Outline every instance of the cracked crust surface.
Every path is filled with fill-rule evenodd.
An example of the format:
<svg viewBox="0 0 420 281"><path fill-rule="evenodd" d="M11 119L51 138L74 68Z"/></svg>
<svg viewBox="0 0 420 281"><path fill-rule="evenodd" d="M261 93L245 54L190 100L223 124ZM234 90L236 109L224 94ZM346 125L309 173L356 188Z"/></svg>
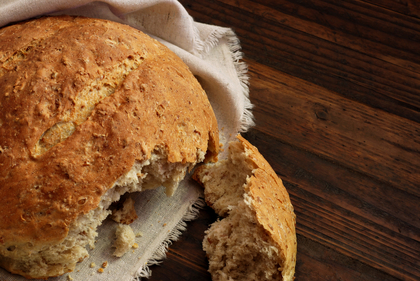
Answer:
<svg viewBox="0 0 420 281"><path fill-rule="evenodd" d="M195 164L206 151L206 160L213 160L217 158L219 144L216 119L206 95L199 84L183 62L163 45L131 27L103 20L64 16L60 17L46 17L17 24L0 29L0 215L0 263L7 268L13 260L63 241L69 231L69 226L80 216L98 207L102 195L113 185L116 180L129 171L135 162L148 160L156 147L164 148L168 163Z"/></svg>

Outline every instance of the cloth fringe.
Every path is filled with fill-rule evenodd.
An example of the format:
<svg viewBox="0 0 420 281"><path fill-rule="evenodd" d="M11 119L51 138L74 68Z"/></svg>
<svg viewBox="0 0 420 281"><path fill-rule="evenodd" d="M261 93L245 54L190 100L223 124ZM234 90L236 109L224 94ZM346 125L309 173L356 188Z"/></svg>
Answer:
<svg viewBox="0 0 420 281"><path fill-rule="evenodd" d="M245 132L251 127L255 125L254 116L253 118L252 110L253 106L249 98L249 82L248 67L246 63L242 61L243 57L243 53L241 51L241 47L239 39L233 31L234 30L229 29L226 34L232 57L238 76L240 83L242 92L244 96L244 112L241 121L240 133Z"/></svg>
<svg viewBox="0 0 420 281"><path fill-rule="evenodd" d="M190 205L187 211L182 218L176 225L156 250L150 259L148 260L146 264L139 269L136 275L131 281L139 281L143 278L150 278L153 272L150 270L150 266L157 265L163 262L166 257L166 253L170 245L177 240L181 236L182 232L186 231L187 227L187 223L185 222L191 221L197 218L201 209L205 207L205 202L203 197L199 197L194 203Z"/></svg>
<svg viewBox="0 0 420 281"><path fill-rule="evenodd" d="M242 93L244 96L244 112L240 122L239 132L243 133L255 125L254 117L252 111L253 107L254 107L249 98L249 83L248 66L243 60L243 54L241 50L240 40L232 29L220 27L214 30L208 37L206 41L200 40L198 29L194 25L194 32L196 36L195 47L201 57L204 53L208 53L213 48L219 44L219 42L222 38L226 39L231 55L240 83Z"/></svg>

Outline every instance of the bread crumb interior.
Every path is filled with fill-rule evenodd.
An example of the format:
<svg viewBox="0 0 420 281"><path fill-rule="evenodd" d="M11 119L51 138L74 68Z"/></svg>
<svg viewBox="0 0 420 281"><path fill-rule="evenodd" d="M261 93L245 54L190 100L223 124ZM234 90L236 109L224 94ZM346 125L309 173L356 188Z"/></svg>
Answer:
<svg viewBox="0 0 420 281"><path fill-rule="evenodd" d="M217 221L206 231L206 235L203 241L203 248L209 258L209 271L212 275L212 281L238 280L245 281L256 280L260 281L269 280L283 280L278 255L279 250L273 240L265 230L256 220L256 214L251 205L253 200L248 194L248 183L253 174L254 164L248 157L241 142L231 142L229 148L229 158L214 165L210 165L199 172L199 179L205 188L205 200L223 219Z"/></svg>
<svg viewBox="0 0 420 281"><path fill-rule="evenodd" d="M180 182L184 177L191 163L184 164L180 163L168 163L165 151L160 147L156 147L149 160L141 161L137 161L129 172L118 179L113 186L103 195L98 207L86 214L79 217L69 228L69 233L62 243L45 248L15 263L16 270L23 271L32 276L50 276L61 275L67 272L73 271L77 263L81 261L89 255L86 246L89 245L93 250L95 239L98 234L96 230L111 212L109 208L112 203L119 200L122 195L128 192L137 192L162 186L166 186L166 192L169 196L175 191ZM204 153L198 151L197 156L200 162L204 160Z"/></svg>

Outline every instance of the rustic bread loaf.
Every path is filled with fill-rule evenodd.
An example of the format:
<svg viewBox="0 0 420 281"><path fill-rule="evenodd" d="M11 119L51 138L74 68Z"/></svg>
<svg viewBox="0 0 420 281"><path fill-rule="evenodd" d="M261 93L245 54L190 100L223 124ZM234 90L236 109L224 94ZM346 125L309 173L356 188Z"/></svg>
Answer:
<svg viewBox="0 0 420 281"><path fill-rule="evenodd" d="M226 281L230 280L253 281L278 280L290 281L294 279L297 246L295 228L295 214L287 192L281 181L271 167L254 146L238 135L239 141L229 143L229 158L214 164L202 165L195 170L193 178L204 186L205 197L206 203L210 206L221 216L226 217L213 223L206 233L203 243L203 248L206 252L209 260L209 271L214 281Z"/></svg>
<svg viewBox="0 0 420 281"><path fill-rule="evenodd" d="M97 228L110 212L107 207L124 193L165 186L168 194L172 194L189 169L199 162L216 159L219 145L217 124L213 111L205 93L185 64L163 45L131 27L103 20L64 16L60 17L45 17L17 24L0 29L0 265L11 272L30 278L44 278L61 275L74 269L76 263L88 255L85 245L94 243Z"/></svg>

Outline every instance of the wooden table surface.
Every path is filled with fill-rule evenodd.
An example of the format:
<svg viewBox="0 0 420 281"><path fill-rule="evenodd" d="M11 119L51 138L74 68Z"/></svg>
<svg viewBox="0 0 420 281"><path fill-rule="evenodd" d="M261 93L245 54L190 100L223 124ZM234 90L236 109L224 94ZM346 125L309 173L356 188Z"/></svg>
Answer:
<svg viewBox="0 0 420 281"><path fill-rule="evenodd" d="M183 4L196 21L233 28L241 41L250 76L250 96L257 125L244 136L259 149L283 181L290 194L296 212L298 248L296 272L296 281L332 280L337 281L364 280L369 281L420 280L420 2L413 0L288 0L237 0L203 1L181 0ZM211 280L201 242L208 225L217 219L215 214L207 208L202 210L198 219L188 224L188 230L169 249L166 260L159 266L152 267L152 277L148 280Z"/></svg>

